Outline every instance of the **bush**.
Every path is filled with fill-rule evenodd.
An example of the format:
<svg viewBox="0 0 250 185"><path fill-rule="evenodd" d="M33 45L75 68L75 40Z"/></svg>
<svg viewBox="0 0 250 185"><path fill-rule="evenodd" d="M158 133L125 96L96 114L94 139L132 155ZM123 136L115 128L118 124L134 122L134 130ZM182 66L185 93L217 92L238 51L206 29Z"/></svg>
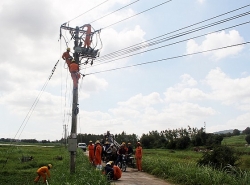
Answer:
<svg viewBox="0 0 250 185"><path fill-rule="evenodd" d="M200 165L208 165L217 168L223 168L229 165L233 166L237 166L236 162L239 160L239 157L234 150L234 149L224 145L220 146L216 146L213 151L205 152L203 155L198 161L197 164Z"/></svg>
<svg viewBox="0 0 250 185"><path fill-rule="evenodd" d="M249 145L250 143L250 134L248 134L245 138L245 139Z"/></svg>

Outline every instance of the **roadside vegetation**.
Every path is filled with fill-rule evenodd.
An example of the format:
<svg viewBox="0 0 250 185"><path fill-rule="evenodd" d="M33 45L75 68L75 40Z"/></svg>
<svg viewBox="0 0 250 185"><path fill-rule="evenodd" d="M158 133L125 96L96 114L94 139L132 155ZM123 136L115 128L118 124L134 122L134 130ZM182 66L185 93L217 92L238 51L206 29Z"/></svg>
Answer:
<svg viewBox="0 0 250 185"><path fill-rule="evenodd" d="M238 168L229 165L225 168L217 169L207 165L201 166L197 165L196 161L203 154L195 154L194 152L186 151L177 151L155 150L149 149L151 150L144 150L143 165L144 171L171 182L182 185L244 185L250 185L250 171L243 171Z"/></svg>
<svg viewBox="0 0 250 185"><path fill-rule="evenodd" d="M214 134L205 132L203 127L200 129L188 127L187 129L181 128L172 130L156 131L152 131L147 134L143 134L140 138L134 134L130 135L123 132L114 136L118 143L127 142L131 142L134 147L139 139L142 144L143 150L143 170L158 177L180 185L250 185L250 128L248 127L242 132L234 128L233 133ZM77 151L76 166L76 173L72 174L69 173L69 153L65 147L59 143L65 141L63 139L53 142L43 140L41 143L33 140L27 140L15 142L17 146L10 146L0 145L0 164L2 167L0 170L0 184L9 184L24 185L32 184L35 177L37 168L50 163L54 166L51 171L52 177L48 181L52 184L68 185L75 184L104 185L108 184L105 178L89 164L86 156L82 154L81 150ZM104 135L78 134L77 141L88 143L89 140L101 140ZM27 157L33 155L33 160L22 163L22 157ZM10 139L6 140L2 138L0 142L7 143L14 141ZM22 141L30 146L21 146ZM49 147L42 147L46 144Z"/></svg>
<svg viewBox="0 0 250 185"><path fill-rule="evenodd" d="M91 184L100 185L104 185L108 184L105 178L101 175L100 171L97 171L89 164L87 156L83 155L82 149L78 149L77 153L76 162L76 173L70 175L69 168L69 153L66 148L62 146L48 147L43 147L40 145L35 146L0 146L0 185L24 185L34 184L34 180L37 174L36 173L37 169L42 166L46 165L50 162L53 166L50 171L52 176L48 180L50 184L59 185L75 185L80 184L93 185ZM22 158L28 157L33 156L33 160L29 161L22 162ZM40 180L40 184L42 184L42 177Z"/></svg>

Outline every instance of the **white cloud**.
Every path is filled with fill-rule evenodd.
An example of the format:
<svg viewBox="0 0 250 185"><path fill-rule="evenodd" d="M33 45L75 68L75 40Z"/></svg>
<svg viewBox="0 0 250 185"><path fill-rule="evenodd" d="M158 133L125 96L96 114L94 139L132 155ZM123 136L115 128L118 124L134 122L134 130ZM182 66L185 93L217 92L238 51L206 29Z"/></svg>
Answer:
<svg viewBox="0 0 250 185"><path fill-rule="evenodd" d="M204 4L205 0L197 0L198 2L202 4L203 2Z"/></svg>
<svg viewBox="0 0 250 185"><path fill-rule="evenodd" d="M206 83L211 87L212 91L209 98L214 99L220 101L225 104L228 105L233 104L237 105L242 104L240 105L249 104L250 102L250 96L249 98L250 90L250 76L243 78L239 78L233 79L228 76L223 72L222 72L220 68L216 68L216 69L211 70L205 79L205 83Z"/></svg>
<svg viewBox="0 0 250 185"><path fill-rule="evenodd" d="M231 45L238 44L244 42L244 38L240 36L239 32L235 30L232 30L227 33L224 31L218 32L220 33L215 33L209 34L205 36L205 40L199 45L196 41L192 39L187 42L186 51L188 54L218 48ZM238 46L236 47L235 47L208 52L204 53L204 55L210 55L217 60L238 54L239 52L243 50L244 46Z"/></svg>
<svg viewBox="0 0 250 185"><path fill-rule="evenodd" d="M198 82L189 75L187 74L185 74L180 77L182 81L174 86L175 87L169 87L164 94L165 96L165 100L168 102L180 102L185 101L200 100L204 99L208 95L198 88L194 88L197 84L198 86Z"/></svg>
<svg viewBox="0 0 250 185"><path fill-rule="evenodd" d="M159 103L163 102L162 101L162 99L161 99L159 94L155 92L152 93L146 96L144 96L141 94L139 94L135 96L130 98L128 101L124 102L118 102L118 105L123 106L124 106L134 109L139 108L143 108Z"/></svg>

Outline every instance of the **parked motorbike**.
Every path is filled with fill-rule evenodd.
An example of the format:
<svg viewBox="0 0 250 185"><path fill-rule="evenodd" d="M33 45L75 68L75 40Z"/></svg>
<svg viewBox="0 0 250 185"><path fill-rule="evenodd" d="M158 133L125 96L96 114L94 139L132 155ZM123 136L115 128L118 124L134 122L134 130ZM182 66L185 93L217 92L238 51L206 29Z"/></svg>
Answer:
<svg viewBox="0 0 250 185"><path fill-rule="evenodd" d="M126 155L124 154L122 154L122 160L117 163L117 165L124 173L126 170L127 166L126 162L127 164Z"/></svg>
<svg viewBox="0 0 250 185"><path fill-rule="evenodd" d="M136 164L135 163L135 157L131 154L133 153L127 155L127 163L126 163L128 167L135 168Z"/></svg>

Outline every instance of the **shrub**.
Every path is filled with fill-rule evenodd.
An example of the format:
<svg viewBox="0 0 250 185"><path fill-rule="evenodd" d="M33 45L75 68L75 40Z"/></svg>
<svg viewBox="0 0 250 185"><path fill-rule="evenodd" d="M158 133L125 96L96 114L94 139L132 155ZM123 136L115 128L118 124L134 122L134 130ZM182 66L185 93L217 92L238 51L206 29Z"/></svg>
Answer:
<svg viewBox="0 0 250 185"><path fill-rule="evenodd" d="M216 146L212 151L206 152L203 155L198 161L197 164L200 165L207 165L212 166L216 168L223 168L229 165L234 166L238 165L236 163L239 159L239 157L234 150L234 149L224 145L220 146Z"/></svg>
<svg viewBox="0 0 250 185"><path fill-rule="evenodd" d="M250 134L248 134L245 138L245 139L249 145L250 143Z"/></svg>

